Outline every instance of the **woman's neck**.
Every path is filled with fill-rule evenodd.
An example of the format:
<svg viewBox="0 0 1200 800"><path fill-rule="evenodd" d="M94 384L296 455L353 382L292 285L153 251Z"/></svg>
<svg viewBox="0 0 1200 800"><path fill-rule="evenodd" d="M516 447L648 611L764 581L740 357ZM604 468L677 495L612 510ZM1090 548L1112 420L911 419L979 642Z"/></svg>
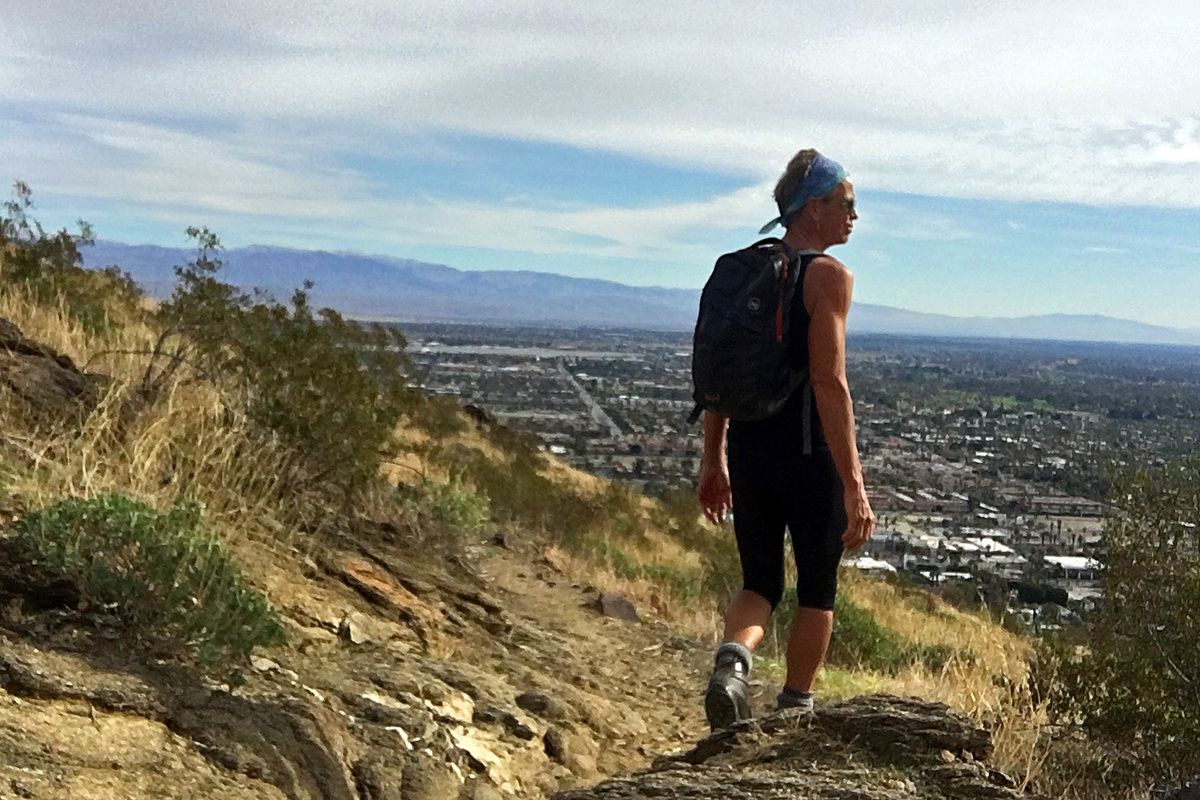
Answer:
<svg viewBox="0 0 1200 800"><path fill-rule="evenodd" d="M829 245L823 242L811 231L806 230L801 227L796 228L789 228L782 238L783 242L798 251L811 251L824 252Z"/></svg>

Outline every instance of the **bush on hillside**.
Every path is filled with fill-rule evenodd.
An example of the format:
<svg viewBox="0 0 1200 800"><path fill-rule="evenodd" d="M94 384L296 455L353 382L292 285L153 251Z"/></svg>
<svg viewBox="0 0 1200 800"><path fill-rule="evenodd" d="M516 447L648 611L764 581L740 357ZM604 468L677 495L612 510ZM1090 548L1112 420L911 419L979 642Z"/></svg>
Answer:
<svg viewBox="0 0 1200 800"><path fill-rule="evenodd" d="M484 431L491 443L504 454L505 460L494 460L478 450L467 448L444 448L436 444L428 450L427 456L450 470L455 478L488 498L493 516L500 522L512 522L544 531L556 542L577 551L589 532L608 522L613 512L601 503L543 474L544 457L528 438L498 425L492 425Z"/></svg>
<svg viewBox="0 0 1200 800"><path fill-rule="evenodd" d="M248 417L298 453L297 482L339 488L348 498L377 475L382 457L390 450L394 429L401 416L420 401L405 383L404 337L396 328L352 322L331 309L314 310L308 300L309 283L295 292L287 306L261 293L247 294L219 280L219 238L206 228L188 228L188 235L197 243L197 257L187 265L178 267L175 291L156 312L162 331L142 384L150 394L165 385L185 363L211 376L235 380L243 389Z"/></svg>
<svg viewBox="0 0 1200 800"><path fill-rule="evenodd" d="M229 667L245 660L255 647L281 644L285 636L279 617L262 594L245 580L233 559L216 538L201 527L201 510L197 504L180 504L163 513L125 496L113 495L89 499L67 499L24 516L16 526L18 547L39 567L68 579L86 600L99 605L114 604L119 615L137 635L177 654L190 654L204 667Z"/></svg>
<svg viewBox="0 0 1200 800"><path fill-rule="evenodd" d="M703 520L695 491L689 489L670 489L664 492L654 512L656 524L681 545L698 554L704 565L703 591L723 602L742 585L741 567L735 539L731 527L714 528Z"/></svg>
<svg viewBox="0 0 1200 800"><path fill-rule="evenodd" d="M643 580L654 585L673 600L679 603L693 603L699 599L705 587L703 577L666 564L647 562L637 559L607 537L593 535L584 540L579 549L585 555L605 565L616 575L626 580L634 581Z"/></svg>
<svg viewBox="0 0 1200 800"><path fill-rule="evenodd" d="M1106 568L1103 579L1104 601L1096 616L1086 650L1081 653L1047 650L1042 657L1057 664L1057 670L1042 669L1051 676L1051 706L1060 723L1080 724L1096 738L1116 745L1151 774L1178 779L1200 772L1200 752L1194 746L1200 735L1200 661L1196 657L1200 633L1200 497L1200 457L1160 468L1142 467L1125 472L1113 481L1112 511L1105 522Z"/></svg>
<svg viewBox="0 0 1200 800"><path fill-rule="evenodd" d="M486 532L492 521L491 504L487 495L471 489L457 479L441 482L423 479L416 486L401 492L407 505L420 513L428 514L430 518L451 529L454 533L466 537L476 537Z"/></svg>
<svg viewBox="0 0 1200 800"><path fill-rule="evenodd" d="M80 248L94 243L92 228L81 220L79 233L73 235L65 229L50 233L28 213L33 209L32 194L29 186L19 181L14 184L13 197L4 203L0 218L0 290L13 287L23 289L39 302L52 303L61 302L64 309L90 332L95 333L114 323L111 312L117 308L127 311L135 306L142 295L130 277L114 266L94 271L83 267Z"/></svg>

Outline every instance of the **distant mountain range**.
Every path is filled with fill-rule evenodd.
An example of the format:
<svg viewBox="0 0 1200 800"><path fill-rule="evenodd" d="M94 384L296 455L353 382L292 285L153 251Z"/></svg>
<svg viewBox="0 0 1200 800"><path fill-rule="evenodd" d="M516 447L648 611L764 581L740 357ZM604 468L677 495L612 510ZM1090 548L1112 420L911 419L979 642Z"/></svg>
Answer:
<svg viewBox="0 0 1200 800"><path fill-rule="evenodd" d="M305 278L314 282L313 301L355 317L387 321L462 322L567 326L604 326L667 330L689 329L694 323L700 290L629 286L615 282L528 271L469 271L412 260L338 252L309 251L267 246L251 246L222 252L224 280L245 288L260 287L285 300ZM1200 345L1200 329L1176 329L1102 316L1057 314L1021 317L959 317L910 311L886 306L855 303L848 326L851 332L925 336L1004 338ZM173 281L173 267L194 257L190 250L100 241L83 252L87 266L119 265L152 295L166 296Z"/></svg>

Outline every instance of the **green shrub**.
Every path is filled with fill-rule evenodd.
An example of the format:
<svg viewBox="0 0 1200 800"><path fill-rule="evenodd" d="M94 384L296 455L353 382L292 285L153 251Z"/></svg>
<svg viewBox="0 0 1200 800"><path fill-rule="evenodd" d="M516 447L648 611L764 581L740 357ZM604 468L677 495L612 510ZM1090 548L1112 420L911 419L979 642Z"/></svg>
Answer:
<svg viewBox="0 0 1200 800"><path fill-rule="evenodd" d="M678 488L664 491L653 513L656 525L679 543L699 555L704 564L703 581L700 591L722 602L742 584L741 565L731 524L715 529L703 522L694 488Z"/></svg>
<svg viewBox="0 0 1200 800"><path fill-rule="evenodd" d="M500 435L503 451L510 457L505 461L495 461L482 452L468 448L455 448L451 451L436 446L428 452L429 457L449 468L458 479L475 487L476 491L488 498L492 512L497 520L515 522L534 529L542 529L555 541L569 548L578 549L584 537L606 521L608 514L602 503L585 497L541 474L542 455L519 437L510 438Z"/></svg>
<svg viewBox="0 0 1200 800"><path fill-rule="evenodd" d="M451 397L435 395L421 395L410 410L407 417L412 426L422 431L434 439L446 439L467 430L466 418L458 401Z"/></svg>
<svg viewBox="0 0 1200 800"><path fill-rule="evenodd" d="M1200 752L1194 746L1200 735L1200 661L1196 657L1200 634L1200 491L1200 457L1165 466L1135 468L1114 477L1111 509L1105 520L1104 600L1094 617L1086 648L1044 648L1040 655L1043 687L1050 686L1051 709L1058 721L1070 725L1080 723L1095 739L1112 745L1142 767L1143 774L1178 780L1200 771Z"/></svg>
<svg viewBox="0 0 1200 800"><path fill-rule="evenodd" d="M890 629L880 624L869 611L855 603L843 593L839 593L835 602L834 630L828 658L831 663L849 667L860 666L889 673L895 673L913 661L913 649L904 639Z"/></svg>
<svg viewBox="0 0 1200 800"><path fill-rule="evenodd" d="M68 499L26 515L17 523L17 543L39 566L66 577L76 585L84 599L96 604L115 604L121 617L135 633L178 654L189 653L205 668L237 663L247 658L254 647L281 644L285 637L279 618L262 593L247 583L234 561L216 537L201 528L201 509L196 503L179 504L164 513L124 496L115 495L89 499Z"/></svg>
<svg viewBox="0 0 1200 800"><path fill-rule="evenodd" d="M381 460L393 447L393 433L400 417L420 401L405 381L404 338L397 328L349 321L331 309L312 310L306 282L286 306L260 293L248 295L216 278L223 263L215 256L221 246L217 236L205 228L188 228L188 234L197 242L197 257L186 266L176 267L177 281L173 295L159 307L157 316L162 328L154 359L142 383L149 394L164 386L183 364L191 364L211 376L231 378L244 388L247 416L296 451L300 462L292 489L314 484L340 489L347 499L377 476Z"/></svg>
<svg viewBox="0 0 1200 800"><path fill-rule="evenodd" d="M131 278L113 266L99 270L84 269L79 247L94 244L92 229L86 222L79 221L79 234L70 234L66 229L49 234L29 213L33 206L31 189L19 180L14 185L13 197L4 203L0 218L0 264L2 268L0 290L8 286L22 287L37 301L49 303L61 301L65 310L91 333L100 332L115 323L110 312L118 308L125 311L133 310L141 294Z"/></svg>
<svg viewBox="0 0 1200 800"><path fill-rule="evenodd" d="M609 539L596 535L590 535L581 542L578 549L586 556L606 564L616 575L627 580L645 580L653 584L677 601L690 602L698 599L704 587L701 577L690 575L674 567L656 563L645 563L635 558Z"/></svg>
<svg viewBox="0 0 1200 800"><path fill-rule="evenodd" d="M491 503L485 494L472 490L457 480L442 482L423 480L414 490L411 502L419 511L428 513L431 518L447 526L463 536L474 537L484 533L492 522Z"/></svg>

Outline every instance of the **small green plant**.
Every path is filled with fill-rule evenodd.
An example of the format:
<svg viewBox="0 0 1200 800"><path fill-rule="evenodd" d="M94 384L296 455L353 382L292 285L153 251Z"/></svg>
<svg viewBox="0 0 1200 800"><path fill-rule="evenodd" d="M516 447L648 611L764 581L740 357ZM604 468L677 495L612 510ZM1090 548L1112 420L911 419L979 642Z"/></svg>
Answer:
<svg viewBox="0 0 1200 800"><path fill-rule="evenodd" d="M430 458L446 466L488 498L493 515L501 522L509 521L544 530L554 541L575 550L585 535L607 521L608 513L601 502L583 496L579 493L554 481L541 473L542 455L522 439L500 434L501 446L509 457L504 461L495 461L479 451L444 450L435 447L429 451Z"/></svg>
<svg viewBox="0 0 1200 800"><path fill-rule="evenodd" d="M182 503L162 513L129 497L113 495L87 499L70 498L25 515L16 525L18 544L38 566L71 579L87 602L115 606L122 619L139 635L177 653L190 653L202 667L232 666L248 657L254 647L282 644L285 636L279 617L262 594L245 580L234 560L218 539L201 527L201 507L195 503Z"/></svg>
<svg viewBox="0 0 1200 800"><path fill-rule="evenodd" d="M414 502L418 510L426 512L429 516L463 536L472 537L482 535L491 523L492 515L491 504L486 494L472 490L457 480L442 482L423 480L416 488Z"/></svg>
<svg viewBox="0 0 1200 800"><path fill-rule="evenodd" d="M676 600L683 602L692 602L698 599L704 587L702 576L690 575L676 568L662 564L642 562L629 554L607 537L593 534L588 536L580 543L579 550L584 554L607 565L616 575L627 580L645 580L655 585Z"/></svg>

